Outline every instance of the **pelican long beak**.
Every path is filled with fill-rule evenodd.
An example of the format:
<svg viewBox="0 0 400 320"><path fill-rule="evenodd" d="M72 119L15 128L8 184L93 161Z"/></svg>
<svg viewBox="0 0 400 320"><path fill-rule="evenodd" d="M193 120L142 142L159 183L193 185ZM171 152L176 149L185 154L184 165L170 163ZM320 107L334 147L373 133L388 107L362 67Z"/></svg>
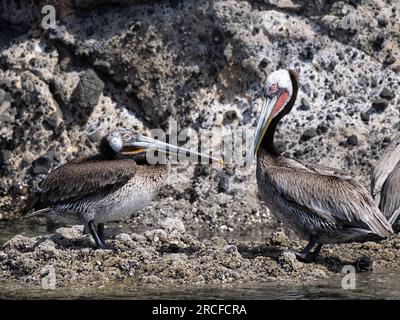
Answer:
<svg viewBox="0 0 400 320"><path fill-rule="evenodd" d="M215 157L187 149L163 142L162 141L139 135L137 139L128 146L133 147L142 152L146 150L158 151L164 154L174 156L177 160L181 159L190 160L196 163L198 162L203 163L218 163L222 165L224 164L224 161L220 158Z"/></svg>
<svg viewBox="0 0 400 320"><path fill-rule="evenodd" d="M252 143L251 144L249 152L247 155L246 164L250 166L256 155L262 140L264 136L273 117L273 111L279 97L279 94L271 98L269 97L265 98L262 108L261 115L259 119Z"/></svg>

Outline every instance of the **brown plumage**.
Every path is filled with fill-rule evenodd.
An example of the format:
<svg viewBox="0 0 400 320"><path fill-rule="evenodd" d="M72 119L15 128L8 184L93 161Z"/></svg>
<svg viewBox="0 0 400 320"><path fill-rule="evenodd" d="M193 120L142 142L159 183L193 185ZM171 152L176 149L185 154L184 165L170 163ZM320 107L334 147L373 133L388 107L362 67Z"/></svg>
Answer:
<svg viewBox="0 0 400 320"><path fill-rule="evenodd" d="M375 166L371 178L371 191L377 205L396 231L400 231L400 134L397 134L392 140L380 159Z"/></svg>
<svg viewBox="0 0 400 320"><path fill-rule="evenodd" d="M373 233L383 237L390 235L390 226L377 209L368 191L353 178L333 168L317 166L306 165L301 162L283 157L268 154L263 150L259 150L257 166L257 179L261 193L264 197L268 197L267 203L270 203L270 209L274 212L279 212L279 219L283 222L294 227L301 238L309 240L311 235L319 243L337 243L349 241L367 234ZM285 211L290 211L290 218L283 214Z"/></svg>
<svg viewBox="0 0 400 320"><path fill-rule="evenodd" d="M134 177L137 170L137 165L135 161L128 159L122 159L110 160L101 155L97 155L92 157L80 157L54 170L39 186L39 190L34 193L28 200L21 214L25 215L34 210L40 210L54 205L78 201L95 193L108 193L113 190L121 187Z"/></svg>
<svg viewBox="0 0 400 320"><path fill-rule="evenodd" d="M142 139L132 131L125 129L117 129L102 139L99 148L99 154L93 156L77 158L59 167L49 174L39 187L28 199L21 216L28 217L40 214L45 214L55 221L68 224L84 224L92 235L97 247L105 247L104 230L104 222L125 219L151 202L154 196L164 183L169 173L169 164L149 165L144 155L145 151L144 147L134 147L138 142L143 143Z"/></svg>

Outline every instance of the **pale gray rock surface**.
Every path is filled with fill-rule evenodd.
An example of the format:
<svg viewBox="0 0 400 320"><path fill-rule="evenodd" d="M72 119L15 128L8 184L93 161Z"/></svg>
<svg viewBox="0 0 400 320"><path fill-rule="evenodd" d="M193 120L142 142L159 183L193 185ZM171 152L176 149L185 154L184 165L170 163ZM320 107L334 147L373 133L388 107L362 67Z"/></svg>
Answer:
<svg viewBox="0 0 400 320"><path fill-rule="evenodd" d="M333 166L353 174L368 188L371 167L379 157L389 138L400 129L399 66L399 27L400 13L398 1L351 1L357 19L352 20L346 2L306 1L240 1L230 0L208 1L156 1L146 4L140 1L64 1L60 2L56 29L44 30L40 28L40 3L15 6L18 1L1 1L0 76L1 125L0 130L0 218L14 217L29 193L49 171L79 155L94 153L101 135L118 126L126 126L145 133L156 126L171 131L175 120L179 129L189 128L200 134L213 132L213 143L218 146L223 136L234 130L252 130L260 108L260 84L270 72L278 68L293 68L299 71L301 87L295 107L279 128L276 138L279 150L300 160ZM248 230L257 225L274 226L276 222L258 199L253 167L246 171L235 162L224 167L180 164L174 167L173 173L157 199L133 218L129 224L154 227L159 219L176 218L183 220L186 230L204 227L223 231Z"/></svg>
<svg viewBox="0 0 400 320"><path fill-rule="evenodd" d="M282 234L277 233L261 240L251 241L214 237L202 240L188 233L155 229L147 231L144 236L136 233L122 233L107 239L108 249L95 250L93 242L88 235L83 235L81 227L62 228L51 234L32 238L18 235L6 242L0 249L0 280L3 284L0 291L0 298L29 296L30 290L39 290L43 276L43 270L54 269L57 289L77 290L81 292L91 288L105 288L123 284L132 288L159 287L191 287L239 285L258 286L276 283L280 285L306 284L317 281L328 281L340 276L344 266L353 265L358 273L367 271L378 275L387 272L399 272L400 264L398 250L400 243L399 235L379 243L369 242L362 244L342 244L339 251L335 245L326 245L315 263L302 263L297 260L294 252L303 246L304 242L288 240L278 243L277 239L282 239Z"/></svg>

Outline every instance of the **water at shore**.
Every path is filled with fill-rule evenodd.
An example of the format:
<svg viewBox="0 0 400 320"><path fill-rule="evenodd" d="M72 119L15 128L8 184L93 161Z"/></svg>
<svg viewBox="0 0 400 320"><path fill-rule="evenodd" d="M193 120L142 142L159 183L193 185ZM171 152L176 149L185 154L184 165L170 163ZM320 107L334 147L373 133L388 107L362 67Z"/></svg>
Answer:
<svg viewBox="0 0 400 320"><path fill-rule="evenodd" d="M246 299L252 300L263 299L400 299L400 278L398 274L363 274L357 276L356 289L342 289L340 277L328 281L302 285L287 285L275 284L259 286L255 284L241 286L180 288L162 287L153 288L137 287L128 281L120 284L108 285L103 287L86 289L82 288L66 288L51 290L29 287L25 288L19 284L0 283L0 299L16 299L20 298L37 299Z"/></svg>

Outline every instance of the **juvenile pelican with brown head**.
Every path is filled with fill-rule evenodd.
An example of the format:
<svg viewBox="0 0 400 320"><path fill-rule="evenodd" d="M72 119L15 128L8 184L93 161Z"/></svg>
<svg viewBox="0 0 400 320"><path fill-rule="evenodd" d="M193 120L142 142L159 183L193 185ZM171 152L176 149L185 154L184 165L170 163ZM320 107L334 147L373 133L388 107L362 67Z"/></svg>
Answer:
<svg viewBox="0 0 400 320"><path fill-rule="evenodd" d="M222 161L213 157L143 136L134 131L122 127L111 132L102 139L99 146L99 153L95 155L80 157L61 166L50 173L42 182L39 187L28 199L21 215L27 217L39 214L45 214L57 222L72 224L84 224L90 232L98 248L105 247L104 224L109 221L115 221L127 218L133 213L150 203L157 192L165 183L170 170L169 162L158 163L148 156L148 150L163 154L184 155L183 159L206 162Z"/></svg>

